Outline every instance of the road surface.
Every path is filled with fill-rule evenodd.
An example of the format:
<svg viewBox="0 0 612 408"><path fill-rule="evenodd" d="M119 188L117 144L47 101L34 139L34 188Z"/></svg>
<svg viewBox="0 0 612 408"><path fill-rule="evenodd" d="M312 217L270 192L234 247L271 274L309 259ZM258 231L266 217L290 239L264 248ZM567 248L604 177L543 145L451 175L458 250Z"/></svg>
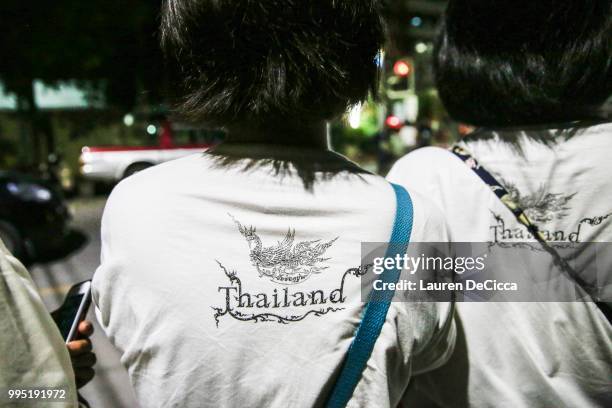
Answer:
<svg viewBox="0 0 612 408"><path fill-rule="evenodd" d="M29 268L32 276L46 305L50 310L54 310L62 303L64 296L72 284L91 278L96 268L99 264L100 244L99 230L101 217L106 198L96 197L76 200L71 203L75 213L72 226L85 234L88 238L87 244L76 252L61 260L43 264L35 264ZM93 337L94 349L98 359L96 367L96 376L93 381L81 390L82 395L88 400L93 408L134 408L138 406L133 393L126 370L121 365L118 353L109 342L98 325L91 309L88 319L94 322L95 332Z"/></svg>

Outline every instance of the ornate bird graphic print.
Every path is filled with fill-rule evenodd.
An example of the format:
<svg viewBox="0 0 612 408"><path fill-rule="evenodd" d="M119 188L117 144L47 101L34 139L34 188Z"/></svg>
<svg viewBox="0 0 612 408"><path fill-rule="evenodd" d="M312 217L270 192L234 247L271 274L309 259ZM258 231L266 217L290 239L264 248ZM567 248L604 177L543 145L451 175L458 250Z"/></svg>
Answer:
<svg viewBox="0 0 612 408"><path fill-rule="evenodd" d="M535 222L543 224L550 222L556 219L560 220L566 218L569 212L571 201L577 193L567 194L553 193L549 192L547 186L541 185L537 190L530 194L522 194L516 186L512 183L500 177L499 178L509 193L511 199L523 208L528 217Z"/></svg>
<svg viewBox="0 0 612 408"><path fill-rule="evenodd" d="M260 277L266 276L275 282L289 285L303 282L313 274L317 274L328 268L319 264L332 259L323 257L325 253L339 237L326 242L318 240L295 242L295 229L289 228L283 240L278 242L274 245L266 246L262 243L261 238L257 235L255 226L245 227L229 213L241 234L247 242L250 250L250 261L257 271Z"/></svg>

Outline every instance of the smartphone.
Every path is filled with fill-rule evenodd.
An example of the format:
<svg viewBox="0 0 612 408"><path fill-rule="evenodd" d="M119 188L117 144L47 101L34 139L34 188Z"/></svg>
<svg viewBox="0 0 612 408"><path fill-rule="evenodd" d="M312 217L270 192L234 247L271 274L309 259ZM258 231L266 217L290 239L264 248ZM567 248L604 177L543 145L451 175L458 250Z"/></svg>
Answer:
<svg viewBox="0 0 612 408"><path fill-rule="evenodd" d="M76 340L78 336L78 326L85 318L91 303L91 279L72 286L60 308L53 312L51 314L59 329L66 343Z"/></svg>

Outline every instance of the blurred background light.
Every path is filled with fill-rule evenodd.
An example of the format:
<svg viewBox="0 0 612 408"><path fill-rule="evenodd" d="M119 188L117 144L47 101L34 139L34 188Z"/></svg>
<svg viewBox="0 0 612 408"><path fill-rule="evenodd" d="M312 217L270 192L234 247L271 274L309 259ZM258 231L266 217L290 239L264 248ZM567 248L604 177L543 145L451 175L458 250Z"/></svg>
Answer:
<svg viewBox="0 0 612 408"><path fill-rule="evenodd" d="M129 127L133 125L135 121L135 119L133 115L129 113L124 116L123 121L124 125Z"/></svg>
<svg viewBox="0 0 612 408"><path fill-rule="evenodd" d="M387 116L386 122L387 126L392 129L400 129L402 126L402 121L396 116L392 115L388 117Z"/></svg>
<svg viewBox="0 0 612 408"><path fill-rule="evenodd" d="M375 64L376 64L378 68L382 68L384 64L384 60L385 54L383 50L380 50L377 54L375 58Z"/></svg>
<svg viewBox="0 0 612 408"><path fill-rule="evenodd" d="M421 54L427 51L428 48L426 44L422 42L420 42L415 45L415 51L420 54Z"/></svg>
<svg viewBox="0 0 612 408"><path fill-rule="evenodd" d="M349 124L350 125L352 129L357 129L360 127L361 123L361 118L362 110L363 108L361 103L359 103L351 108L348 118Z"/></svg>
<svg viewBox="0 0 612 408"><path fill-rule="evenodd" d="M402 60L400 60L395 63L393 70L396 75L403 77L407 76L411 73L412 69L411 65L406 61Z"/></svg>

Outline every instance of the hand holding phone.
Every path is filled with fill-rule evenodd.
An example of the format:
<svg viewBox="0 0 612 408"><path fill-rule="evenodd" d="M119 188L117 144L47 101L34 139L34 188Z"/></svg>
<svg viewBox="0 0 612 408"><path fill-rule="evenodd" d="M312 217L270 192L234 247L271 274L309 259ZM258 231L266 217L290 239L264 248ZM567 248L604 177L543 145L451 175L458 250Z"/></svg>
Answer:
<svg viewBox="0 0 612 408"><path fill-rule="evenodd" d="M73 286L69 291L61 307L55 311L51 313L54 320L58 326L66 344L78 338L78 326L85 318L91 303L91 280L87 280Z"/></svg>

